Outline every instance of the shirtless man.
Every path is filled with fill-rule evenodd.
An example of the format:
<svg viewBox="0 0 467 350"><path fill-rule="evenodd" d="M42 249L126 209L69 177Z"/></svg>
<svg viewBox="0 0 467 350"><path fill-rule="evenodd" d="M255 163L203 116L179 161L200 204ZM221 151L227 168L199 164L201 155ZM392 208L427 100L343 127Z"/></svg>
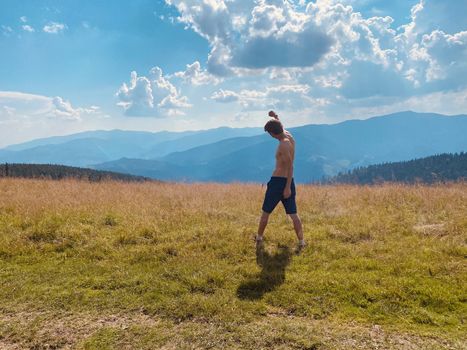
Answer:
<svg viewBox="0 0 467 350"><path fill-rule="evenodd" d="M263 237L264 231L267 225L269 216L277 205L281 200L287 214L291 217L297 237L299 241L299 248L303 248L305 245L303 234L301 221L297 213L295 198L296 193L293 175L293 166L295 147L295 142L291 134L283 128L278 116L275 112L270 111L268 116L272 117L265 125L264 130L270 134L274 138L280 141L276 154L276 166L271 178L267 185L267 188L262 208L263 211L259 222L258 233L255 238L257 244L263 242Z"/></svg>

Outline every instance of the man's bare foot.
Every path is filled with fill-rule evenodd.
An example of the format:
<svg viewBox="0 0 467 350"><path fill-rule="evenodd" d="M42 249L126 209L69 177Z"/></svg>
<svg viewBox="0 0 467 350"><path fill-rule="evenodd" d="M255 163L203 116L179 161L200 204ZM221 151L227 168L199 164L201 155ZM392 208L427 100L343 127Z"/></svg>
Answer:
<svg viewBox="0 0 467 350"><path fill-rule="evenodd" d="M258 244L262 243L264 242L264 238L263 236L255 235L253 238L254 241Z"/></svg>
<svg viewBox="0 0 467 350"><path fill-rule="evenodd" d="M297 254L301 254L300 253L307 245L308 244L304 241L299 241L295 250L296 255Z"/></svg>

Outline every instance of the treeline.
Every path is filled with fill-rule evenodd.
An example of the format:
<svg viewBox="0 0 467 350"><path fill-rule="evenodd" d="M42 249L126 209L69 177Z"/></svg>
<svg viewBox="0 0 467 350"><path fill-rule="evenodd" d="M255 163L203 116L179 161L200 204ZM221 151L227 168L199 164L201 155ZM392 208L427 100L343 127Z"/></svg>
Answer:
<svg viewBox="0 0 467 350"><path fill-rule="evenodd" d="M337 176L321 181L327 184L339 183L362 184L375 184L383 182L424 183L432 184L438 182L461 181L467 180L467 152L462 152L453 154L446 153L408 161L378 164L365 167L359 167L345 173L339 173Z"/></svg>
<svg viewBox="0 0 467 350"><path fill-rule="evenodd" d="M74 178L92 181L112 180L129 181L147 181L152 179L144 177L108 171L103 171L86 168L68 166L51 164L36 164L14 163L0 163L0 177L12 177L35 178L45 178L57 180L67 178Z"/></svg>

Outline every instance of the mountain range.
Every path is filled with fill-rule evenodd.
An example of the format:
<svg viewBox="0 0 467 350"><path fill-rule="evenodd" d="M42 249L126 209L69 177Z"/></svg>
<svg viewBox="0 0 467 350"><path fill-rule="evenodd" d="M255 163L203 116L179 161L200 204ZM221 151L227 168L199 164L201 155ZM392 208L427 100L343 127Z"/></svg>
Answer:
<svg viewBox="0 0 467 350"><path fill-rule="evenodd" d="M0 151L0 162L45 163L56 163L132 174L173 181L216 181L220 182L243 181L261 182L268 179L274 167L274 153L278 142L259 128L218 128L206 130L175 133L171 132L154 133L116 130L112 131L97 131L39 140L7 147ZM361 120L350 120L335 124L312 124L288 129L294 136L296 143L294 175L296 182L310 182L358 167L372 164L407 160L429 156L434 154L459 152L467 150L467 115L447 116L431 113L418 113L407 111Z"/></svg>
<svg viewBox="0 0 467 350"><path fill-rule="evenodd" d="M262 132L262 128L235 128L222 127L214 129L196 131L174 132L163 131L155 133L151 132L114 130L106 131L100 130L83 132L70 135L45 138L8 146L0 150L0 162L23 163L49 163L73 166L82 166L86 167L108 161L119 159L125 157L148 159L164 156L173 152L181 151L231 137L256 135Z"/></svg>

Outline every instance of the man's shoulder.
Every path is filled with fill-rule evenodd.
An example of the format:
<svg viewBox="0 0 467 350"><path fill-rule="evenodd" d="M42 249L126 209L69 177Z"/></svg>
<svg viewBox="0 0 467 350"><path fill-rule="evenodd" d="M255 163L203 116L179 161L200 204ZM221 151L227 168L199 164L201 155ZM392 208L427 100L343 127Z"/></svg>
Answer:
<svg viewBox="0 0 467 350"><path fill-rule="evenodd" d="M292 147L292 143L289 139L285 138L286 139L281 140L279 144L279 148L285 150L290 149Z"/></svg>
<svg viewBox="0 0 467 350"><path fill-rule="evenodd" d="M287 139L293 143L295 141L293 136L290 132L286 130L287 131L284 131L285 134Z"/></svg>

